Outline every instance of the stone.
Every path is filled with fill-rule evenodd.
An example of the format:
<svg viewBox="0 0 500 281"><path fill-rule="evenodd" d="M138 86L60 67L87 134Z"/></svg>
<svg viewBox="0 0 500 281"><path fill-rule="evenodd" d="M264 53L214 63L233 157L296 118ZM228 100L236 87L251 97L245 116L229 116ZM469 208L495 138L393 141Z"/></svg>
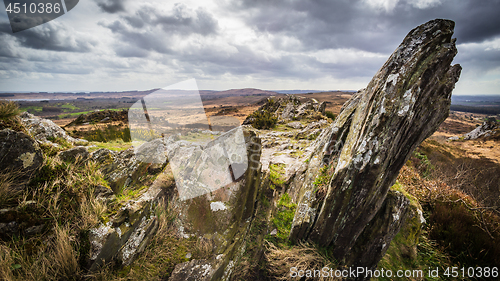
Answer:
<svg viewBox="0 0 500 281"><path fill-rule="evenodd" d="M116 193L122 189L135 184L142 175L146 174L148 168L152 164L141 161L136 155L133 148L132 148L118 152L112 151L108 149L100 149L93 152L90 156L90 158L100 164L100 169L111 188ZM163 168L167 163L162 163ZM160 168L155 171L160 172Z"/></svg>
<svg viewBox="0 0 500 281"><path fill-rule="evenodd" d="M43 154L36 141L26 134L22 132L17 132L10 129L0 130L0 171L4 173L14 172L20 177L18 178L27 179L28 178L43 165Z"/></svg>
<svg viewBox="0 0 500 281"><path fill-rule="evenodd" d="M175 267L170 278L167 280L172 281L200 281L211 280L211 278L214 273L215 269L212 262L205 260L191 260L191 261L178 264Z"/></svg>
<svg viewBox="0 0 500 281"><path fill-rule="evenodd" d="M389 247L390 243L405 223L409 216L409 209L410 201L401 192L390 190L382 206L374 217L364 229L357 239L355 244L352 249L345 258L345 263L355 267L362 267L371 270L375 270L379 261L384 255ZM369 280L369 278L364 278L360 276L355 280Z"/></svg>
<svg viewBox="0 0 500 281"><path fill-rule="evenodd" d="M348 266L353 262L348 256L357 252L352 248L371 248L369 244L361 245L358 239L369 224L378 224L374 220L386 201L389 189L394 183L401 168L414 150L425 138L429 137L448 116L452 90L459 77L461 69L459 65L450 66L457 52L454 39L451 39L455 22L437 19L424 24L412 30L364 90L358 92L344 106L332 126L318 137L317 159L322 159L320 166L330 166L332 178L323 197L317 198L307 181L296 189L298 209L295 215L290 236L291 240L309 240L323 247L329 247L335 259ZM311 175L313 181L319 167L314 164L304 172ZM378 254L364 264L377 264L381 254ZM392 231L387 230L388 238L399 229L397 224Z"/></svg>
<svg viewBox="0 0 500 281"><path fill-rule="evenodd" d="M83 161L89 158L90 154L85 146L78 146L73 148L72 148L58 153L58 156L62 161L69 162Z"/></svg>
<svg viewBox="0 0 500 281"><path fill-rule="evenodd" d="M21 121L29 133L40 143L49 144L49 145L58 146L54 141L59 138L73 144L76 143L87 143L87 141L85 140L74 138L70 136L60 127L50 120L41 118L27 112L24 112L20 114Z"/></svg>
<svg viewBox="0 0 500 281"><path fill-rule="evenodd" d="M496 121L495 117L484 122L479 126L474 129L470 132L464 135L463 134L463 139L466 140L474 140L483 137L487 137L491 135L492 135L494 130L500 129L500 123L496 122Z"/></svg>
<svg viewBox="0 0 500 281"><path fill-rule="evenodd" d="M291 128L295 129L299 129L303 128L303 127L302 123L298 122L289 122L291 123L287 123L286 125Z"/></svg>

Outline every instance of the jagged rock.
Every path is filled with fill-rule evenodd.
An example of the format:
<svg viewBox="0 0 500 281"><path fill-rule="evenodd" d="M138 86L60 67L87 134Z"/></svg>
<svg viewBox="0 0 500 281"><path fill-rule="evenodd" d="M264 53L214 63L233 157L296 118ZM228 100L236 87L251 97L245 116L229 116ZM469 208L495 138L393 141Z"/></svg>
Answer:
<svg viewBox="0 0 500 281"><path fill-rule="evenodd" d="M177 266L170 280L228 280L235 265L244 253L245 242L244 238L247 236L253 219L255 203L258 191L261 185L260 140L254 132L245 126L243 129L248 163L246 171L242 178L220 188L188 200L175 199L174 206L175 211L180 214L178 224L179 236L187 238L194 236L204 239L211 239L214 244L214 258L207 261L191 261ZM199 268L204 265L206 270L210 264L210 270L205 274L200 275Z"/></svg>
<svg viewBox="0 0 500 281"><path fill-rule="evenodd" d="M201 281L210 280L214 273L215 269L213 263L206 260L192 260L192 261L181 263L176 265L173 271L171 277L167 280L172 281Z"/></svg>
<svg viewBox="0 0 500 281"><path fill-rule="evenodd" d="M281 119L286 120L290 120L293 118L294 114L295 108L293 103L287 103L284 109L283 110L281 117ZM297 123L299 122L295 122L293 123Z"/></svg>
<svg viewBox="0 0 500 281"><path fill-rule="evenodd" d="M464 135L463 138L465 140L472 140L477 139L481 137L487 137L493 134L493 130L500 129L500 123L496 122L496 121L495 117L491 119L486 121L481 125L477 127L470 132Z"/></svg>
<svg viewBox="0 0 500 281"><path fill-rule="evenodd" d="M118 210L117 214L111 217L107 223L90 230L89 238L91 247L90 252L89 269L91 272L97 270L100 266L113 260L120 266L124 266L128 265L144 250L152 236L156 233L158 226L157 218L151 210L153 205L156 202L161 191L161 174L150 187L137 198L124 203L122 207Z"/></svg>
<svg viewBox="0 0 500 281"><path fill-rule="evenodd" d="M303 125L299 122L291 122L286 125L289 127L295 129L299 129L303 128Z"/></svg>
<svg viewBox="0 0 500 281"><path fill-rule="evenodd" d="M85 146L78 146L68 150L62 151L58 153L58 157L62 160L66 162L74 162L78 160L83 161L89 158L90 154Z"/></svg>
<svg viewBox="0 0 500 281"><path fill-rule="evenodd" d="M296 138L299 139L312 139L316 137L319 133L320 132L319 128L323 127L322 126L327 124L327 120L319 120L321 121L313 122L309 123L306 127L297 133Z"/></svg>
<svg viewBox="0 0 500 281"><path fill-rule="evenodd" d="M135 183L141 175L144 175L151 163L144 162L135 155L133 147L123 151L117 152L106 149L101 149L97 150L91 154L90 158L101 165L100 169L114 192L116 193L120 190ZM163 167L167 163L162 163Z"/></svg>
<svg viewBox="0 0 500 281"><path fill-rule="evenodd" d="M398 232L402 225L404 225L409 216L409 207L410 201L401 192L390 190L387 195L383 204L375 216L368 224L358 238L354 246L345 259L345 263L355 267L362 267L373 271L377 266L378 262L385 254L391 242ZM354 280L370 280L363 276L359 276Z"/></svg>
<svg viewBox="0 0 500 281"><path fill-rule="evenodd" d="M305 181L295 192L299 207L295 215L290 236L292 240L308 239L321 245L330 247L335 258L349 265L346 260L354 245L359 248L358 239L369 223L375 224L374 218L384 204L389 189L394 183L399 171L415 148L426 138L431 135L448 116L451 93L462 69L459 65L449 66L456 54L455 40L450 39L453 33L454 23L448 20L433 20L412 30L364 90L357 93L346 104L332 126L318 137L319 151L318 160L311 159L312 166L305 171L306 177L314 179L318 169L318 163L331 166L332 179L324 197L316 198L312 186ZM399 224L386 234L397 233ZM369 263L376 264L378 255Z"/></svg>
<svg viewBox="0 0 500 281"><path fill-rule="evenodd" d="M50 120L41 118L27 112L24 112L20 114L21 121L28 131L38 142L47 144L52 145L57 147L59 145L53 142L53 141L59 138L73 144L76 143L87 143L87 140L77 139L70 136L60 127Z"/></svg>
<svg viewBox="0 0 500 281"><path fill-rule="evenodd" d="M27 178L32 175L32 173L39 169L43 163L43 155L37 143L28 135L22 132L17 132L9 129L0 130L0 171L4 173L14 172L18 174L20 178Z"/></svg>
<svg viewBox="0 0 500 281"><path fill-rule="evenodd" d="M277 123L286 123L292 120L298 120L307 119L313 117L317 120L321 119L321 114L325 115L326 102L319 103L315 100L302 103L295 95L287 95L281 98L270 97L255 113L248 116L243 123L243 125L253 125L256 119L256 113L270 113L277 119ZM291 126L296 126L297 122L293 122Z"/></svg>

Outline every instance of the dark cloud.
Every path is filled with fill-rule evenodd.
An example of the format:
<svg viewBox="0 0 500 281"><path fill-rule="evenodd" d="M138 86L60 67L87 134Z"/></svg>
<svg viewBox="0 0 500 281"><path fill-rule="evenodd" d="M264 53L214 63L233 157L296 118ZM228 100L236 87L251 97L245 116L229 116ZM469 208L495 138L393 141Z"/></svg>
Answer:
<svg viewBox="0 0 500 281"><path fill-rule="evenodd" d="M171 46L175 38L186 38L193 35L209 36L217 34L218 28L218 24L215 18L203 9L192 10L181 4L175 4L172 10L168 12L162 12L150 6L144 5L133 15L122 16L117 20L112 23L100 23L102 26L106 27L119 37L119 43L115 48L117 55L125 57L146 57L148 51L155 51L159 53L166 54L172 53Z"/></svg>
<svg viewBox="0 0 500 281"><path fill-rule="evenodd" d="M10 30L10 25L4 22L0 24L0 35L2 35L10 42L16 42L21 47L34 49L55 51L74 52L89 52L98 43L86 39L88 38L79 38L78 35L64 25L53 21L24 31L13 34ZM0 49L4 48L5 44L1 44Z"/></svg>
<svg viewBox="0 0 500 281"><path fill-rule="evenodd" d="M456 36L460 42L480 42L492 37L500 35L500 1L490 0L480 1L469 0L461 1L445 0L425 8L420 8L411 1L399 1L391 10L377 9L369 5L364 0L350 1L345 0L335 1L320 0L312 1L289 1L285 0L267 1L241 0L230 2L227 7L229 11L239 14L249 26L260 32L297 38L307 50L343 48L354 48L374 52L388 53L393 51L402 40L409 30L432 19L439 18L447 18L456 21Z"/></svg>
<svg viewBox="0 0 500 281"><path fill-rule="evenodd" d="M125 4L126 0L96 0L97 5L101 8L102 11L109 13L116 13L125 11Z"/></svg>

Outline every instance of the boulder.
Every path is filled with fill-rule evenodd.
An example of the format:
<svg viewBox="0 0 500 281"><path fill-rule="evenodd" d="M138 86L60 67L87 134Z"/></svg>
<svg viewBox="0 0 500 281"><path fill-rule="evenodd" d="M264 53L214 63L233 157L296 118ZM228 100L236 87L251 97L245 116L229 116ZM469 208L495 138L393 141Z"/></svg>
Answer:
<svg viewBox="0 0 500 281"><path fill-rule="evenodd" d="M43 155L36 141L26 134L22 132L14 131L10 129L0 130L0 171L4 173L13 172L19 173L20 178L27 178L42 166L43 162Z"/></svg>
<svg viewBox="0 0 500 281"><path fill-rule="evenodd" d="M40 143L49 144L49 145L58 146L57 142L56 144L57 139L61 139L72 144L77 143L87 143L87 140L77 139L70 136L60 127L50 120L41 118L27 112L23 112L20 116L22 123L30 134Z"/></svg>
<svg viewBox="0 0 500 281"><path fill-rule="evenodd" d="M500 123L497 122L495 118L491 118L486 121L482 124L463 136L464 141L465 140L474 140L483 137L487 137L491 135L492 135L494 130L500 129Z"/></svg>
<svg viewBox="0 0 500 281"><path fill-rule="evenodd" d="M100 169L108 182L112 190L116 193L123 189L136 183L140 176L144 175L152 164L150 163L144 162L135 155L133 147L126 150L118 152L112 151L108 149L100 149L93 152L90 156L90 158L100 164ZM162 163L162 168L165 167L166 163ZM156 169L156 172L160 172L162 169Z"/></svg>
<svg viewBox="0 0 500 281"><path fill-rule="evenodd" d="M68 162L83 161L89 158L90 154L85 146L78 146L68 150L62 151L58 153L58 157L63 161Z"/></svg>
<svg viewBox="0 0 500 281"><path fill-rule="evenodd" d="M328 166L331 177L324 194L316 197L315 187L310 185L308 181L297 187L295 194L299 206L295 215L290 236L291 240L309 240L322 246L330 248L335 259L348 266L354 262L350 255L356 256L356 248L371 249L376 246L372 240L377 231L368 229L368 225L380 225L380 231L386 227L383 241L390 241L392 234L399 232L400 224L391 224L388 230L386 223L379 224L376 220L377 214L384 208L389 189L394 183L401 168L418 145L435 131L448 115L451 102L451 93L462 69L459 65L450 65L457 52L454 39L452 40L454 21L437 19L424 24L412 30L364 90L357 93L347 102L331 127L318 137L316 150L318 160L312 159L305 175L313 180L318 174L318 167ZM381 255L378 253L369 260L363 261L363 264L377 264ZM369 233L375 233L359 240L365 230Z"/></svg>

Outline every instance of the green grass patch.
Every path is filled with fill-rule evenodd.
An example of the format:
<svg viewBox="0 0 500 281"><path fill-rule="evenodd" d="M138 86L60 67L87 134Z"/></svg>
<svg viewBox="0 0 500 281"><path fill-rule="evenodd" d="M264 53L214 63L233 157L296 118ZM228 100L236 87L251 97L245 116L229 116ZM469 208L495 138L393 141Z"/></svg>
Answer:
<svg viewBox="0 0 500 281"><path fill-rule="evenodd" d="M288 193L284 193L278 201L276 213L272 219L272 223L277 230L277 233L275 237L268 235L266 238L267 240L275 242L289 244L288 238L291 228L297 204L293 203Z"/></svg>
<svg viewBox="0 0 500 281"><path fill-rule="evenodd" d="M269 166L270 172L270 179L273 185L274 184L276 186L283 186L285 183L285 164L272 164Z"/></svg>
<svg viewBox="0 0 500 281"><path fill-rule="evenodd" d="M26 111L30 113L33 113L42 112L43 108L42 106L26 106L28 107L23 107L19 109L22 111Z"/></svg>
<svg viewBox="0 0 500 281"><path fill-rule="evenodd" d="M100 142L94 141L90 142L91 147L88 148L89 152L92 152L102 148L111 150L116 151L122 151L132 147L132 146L131 142L125 142L121 139L117 139L119 140L115 140L107 142Z"/></svg>

